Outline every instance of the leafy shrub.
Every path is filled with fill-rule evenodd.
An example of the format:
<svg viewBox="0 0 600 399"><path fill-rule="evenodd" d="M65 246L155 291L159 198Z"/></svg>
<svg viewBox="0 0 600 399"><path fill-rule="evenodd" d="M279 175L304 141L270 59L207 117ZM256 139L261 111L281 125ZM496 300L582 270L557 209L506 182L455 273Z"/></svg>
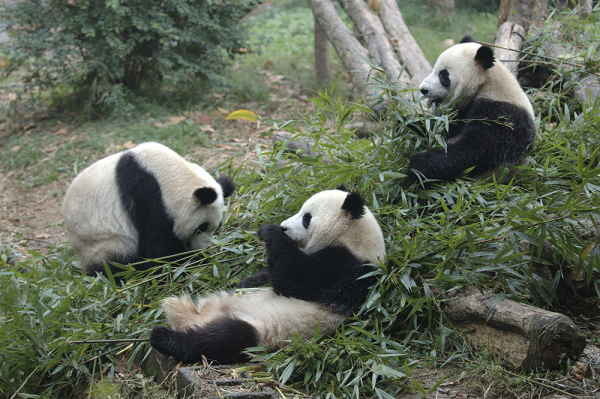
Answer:
<svg viewBox="0 0 600 399"><path fill-rule="evenodd" d="M89 103L118 103L123 95L122 88L137 90L145 83L167 81L172 84L189 84L197 78L206 83L217 83L227 55L231 56L246 43L246 29L239 19L255 4L257 0L221 1L201 1L183 0L169 1L145 0L120 1L64 0L59 1L25 0L3 8L0 17L7 20L14 37L5 50L10 61L9 73L28 64L26 79L31 88L48 86L64 83L87 93Z"/></svg>

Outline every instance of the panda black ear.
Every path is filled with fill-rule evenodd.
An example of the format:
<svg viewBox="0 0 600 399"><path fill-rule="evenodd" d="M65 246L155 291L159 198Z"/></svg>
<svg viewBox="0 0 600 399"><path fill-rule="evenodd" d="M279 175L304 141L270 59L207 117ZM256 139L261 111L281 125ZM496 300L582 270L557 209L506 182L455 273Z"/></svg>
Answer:
<svg viewBox="0 0 600 399"><path fill-rule="evenodd" d="M484 69L488 69L494 66L495 58L493 50L488 46L481 46L477 51L474 60Z"/></svg>
<svg viewBox="0 0 600 399"><path fill-rule="evenodd" d="M348 190L346 186L343 183L339 185L336 189L342 191L347 192Z"/></svg>
<svg viewBox="0 0 600 399"><path fill-rule="evenodd" d="M203 188L199 188L194 191L194 196L200 201L202 205L207 205L212 203L216 200L218 196L216 191L213 188L209 187L201 187Z"/></svg>
<svg viewBox="0 0 600 399"><path fill-rule="evenodd" d="M226 175L221 175L217 180L217 181L221 186L223 191L223 195L225 199L226 198L233 194L234 190L235 192L236 187L234 183L230 177Z"/></svg>
<svg viewBox="0 0 600 399"><path fill-rule="evenodd" d="M465 35L460 41L459 43L465 43L476 42L474 38L473 37L469 35Z"/></svg>
<svg viewBox="0 0 600 399"><path fill-rule="evenodd" d="M359 219L365 214L364 201L358 192L354 191L349 193L348 194L341 208L342 209L349 212L351 216L351 219Z"/></svg>

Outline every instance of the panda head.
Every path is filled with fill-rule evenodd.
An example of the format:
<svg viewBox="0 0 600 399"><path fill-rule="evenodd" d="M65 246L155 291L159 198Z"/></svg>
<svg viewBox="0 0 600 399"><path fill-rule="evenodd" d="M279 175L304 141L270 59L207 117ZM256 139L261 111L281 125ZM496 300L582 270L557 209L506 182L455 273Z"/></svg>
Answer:
<svg viewBox="0 0 600 399"><path fill-rule="evenodd" d="M341 246L348 250L360 260L376 263L385 259L385 249L383 235L381 229L370 210L366 207L364 201L357 192L347 192L344 186L340 186L338 189L325 191L315 194L305 202L298 213L281 223L287 235L295 241L307 253L313 253L329 246Z"/></svg>
<svg viewBox="0 0 600 399"><path fill-rule="evenodd" d="M443 52L436 61L432 73L424 79L419 88L420 92L431 101L438 103L446 101L453 103L457 102L459 106L465 105L474 99L484 84L488 81L495 63L494 51L489 47L475 43L471 37L465 36L460 43L451 47Z"/></svg>
<svg viewBox="0 0 600 399"><path fill-rule="evenodd" d="M228 176L221 175L216 181L212 179L206 179L203 186L195 188L188 203L190 210L186 218L176 218L174 227L175 232L184 243L187 248L192 249L202 249L208 246L210 242L210 238L221 222L224 205L224 199L230 196L236 188L233 182Z"/></svg>
<svg viewBox="0 0 600 399"><path fill-rule="evenodd" d="M209 245L211 236L221 222L224 206L224 199L230 196L235 189L235 185L229 177L223 175L216 180L204 169L196 163L189 162L167 147L161 144L153 142L146 142L139 145L128 151L134 154L136 161L157 180L165 211L173 223L173 234L188 250L201 249Z"/></svg>

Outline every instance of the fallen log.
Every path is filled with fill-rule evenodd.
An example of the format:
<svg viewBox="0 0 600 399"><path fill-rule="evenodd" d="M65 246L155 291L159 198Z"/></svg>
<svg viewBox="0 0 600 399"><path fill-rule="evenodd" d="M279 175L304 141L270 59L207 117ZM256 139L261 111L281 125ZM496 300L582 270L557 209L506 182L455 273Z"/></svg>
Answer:
<svg viewBox="0 0 600 399"><path fill-rule="evenodd" d="M473 346L490 348L498 355L503 366L518 369L529 369L540 367L552 369L557 368L565 358L573 359L581 355L586 345L586 338L570 318L564 315L505 299L498 301L496 294L482 295L473 287L450 294L442 303L442 309L449 318L456 330L463 333Z"/></svg>

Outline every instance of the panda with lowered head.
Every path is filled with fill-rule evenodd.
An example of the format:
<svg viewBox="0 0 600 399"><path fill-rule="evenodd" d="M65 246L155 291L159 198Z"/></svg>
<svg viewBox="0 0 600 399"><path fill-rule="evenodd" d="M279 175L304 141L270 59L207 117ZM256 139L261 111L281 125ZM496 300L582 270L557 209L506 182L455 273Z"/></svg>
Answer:
<svg viewBox="0 0 600 399"><path fill-rule="evenodd" d="M209 237L220 224L224 205L223 198L231 195L235 188L232 181L224 175L217 182L201 167L184 159L167 147L158 143L147 142L126 151L109 156L96 162L78 174L67 190L62 209L68 237L76 252L85 271L91 275L105 271L104 265L105 261L114 273L120 270L108 262L127 264L149 258L153 259L183 252L187 250L205 248L209 242ZM137 269L147 269L153 265L146 263Z"/></svg>
<svg viewBox="0 0 600 399"><path fill-rule="evenodd" d="M199 362L203 356L223 364L239 363L248 359L242 350L249 347L263 346L270 351L277 350L296 334L311 338L318 326L323 334L331 333L348 317L365 302L369 289L376 281L375 276L361 277L374 270L374 265L385 259L385 248L382 232L376 220L357 192L347 193L342 185L339 189L320 192L307 200L297 214L278 225L265 225L256 233L266 246L268 270L272 287L240 293L213 293L194 301L188 296L169 298L163 302L163 309L173 329L158 325L151 330L150 343L157 350L187 363Z"/></svg>
<svg viewBox="0 0 600 399"><path fill-rule="evenodd" d="M420 92L431 101L436 103L449 102L458 113L457 120L450 124L446 149L423 152L412 157L409 166L412 170L408 173L413 180L418 180L417 174L421 174L428 179L451 180L461 175L466 169L473 168L469 175L475 177L486 176L510 166L516 165L525 158L527 151L533 146L535 137L534 110L529 100L513 75L499 62L495 59L493 51L490 47L475 43L471 37L465 36L459 44L453 46L442 53L436 62L432 72L419 86Z"/></svg>

